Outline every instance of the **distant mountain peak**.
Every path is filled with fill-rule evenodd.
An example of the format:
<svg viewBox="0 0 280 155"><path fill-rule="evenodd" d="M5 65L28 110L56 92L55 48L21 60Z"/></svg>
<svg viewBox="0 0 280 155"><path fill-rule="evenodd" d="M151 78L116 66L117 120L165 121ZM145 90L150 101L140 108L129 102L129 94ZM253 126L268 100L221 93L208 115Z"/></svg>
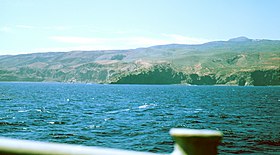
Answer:
<svg viewBox="0 0 280 155"><path fill-rule="evenodd" d="M242 36L241 37L233 38L228 40L228 41L235 42L241 42L250 41L252 40L246 37Z"/></svg>

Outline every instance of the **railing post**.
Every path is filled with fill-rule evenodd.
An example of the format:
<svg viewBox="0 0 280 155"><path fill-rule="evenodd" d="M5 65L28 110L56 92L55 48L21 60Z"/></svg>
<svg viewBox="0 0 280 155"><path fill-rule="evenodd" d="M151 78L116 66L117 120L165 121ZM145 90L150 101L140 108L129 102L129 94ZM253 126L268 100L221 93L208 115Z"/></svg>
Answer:
<svg viewBox="0 0 280 155"><path fill-rule="evenodd" d="M174 128L170 130L171 137L172 136L175 141L175 147L173 153L170 155L216 155L218 152L217 147L219 144L222 138L222 132L218 131L210 130L204 130L188 129L178 128Z"/></svg>

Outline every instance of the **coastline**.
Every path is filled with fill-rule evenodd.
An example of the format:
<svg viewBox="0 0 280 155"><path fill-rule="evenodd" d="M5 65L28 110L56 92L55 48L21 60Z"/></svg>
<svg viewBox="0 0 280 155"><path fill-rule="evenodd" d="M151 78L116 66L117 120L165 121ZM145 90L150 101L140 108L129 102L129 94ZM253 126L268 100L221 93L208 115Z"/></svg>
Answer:
<svg viewBox="0 0 280 155"><path fill-rule="evenodd" d="M115 84L107 83L97 83L79 82L68 82L50 81L0 81L0 85L2 83L32 83L53 84L75 84L92 85L131 85L136 86L134 85L145 86L145 85L152 86L157 86L155 85L162 86L188 86L192 87L199 86L207 86L224 87L280 87L280 85L264 85L260 86L248 85L242 86L234 84L235 85L223 84L225 85L220 84L206 85L194 85L185 83L179 84L156 84L158 83L153 84L149 84L141 83L142 84L136 83L125 83L119 84L113 83Z"/></svg>

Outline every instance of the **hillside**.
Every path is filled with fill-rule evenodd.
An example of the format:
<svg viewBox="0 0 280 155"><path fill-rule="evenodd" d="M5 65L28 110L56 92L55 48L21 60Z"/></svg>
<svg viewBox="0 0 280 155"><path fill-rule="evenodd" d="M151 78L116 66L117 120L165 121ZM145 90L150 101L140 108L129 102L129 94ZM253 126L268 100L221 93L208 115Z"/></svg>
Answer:
<svg viewBox="0 0 280 155"><path fill-rule="evenodd" d="M151 84L183 84L206 85L280 85L280 41L276 40L255 40L242 37L230 39L229 41L218 41L197 45L191 45L175 44L154 46L146 48L142 48L125 50L86 51L57 52L28 54L20 55L8 55L0 56L0 81L46 81L69 82L98 83L108 83Z"/></svg>

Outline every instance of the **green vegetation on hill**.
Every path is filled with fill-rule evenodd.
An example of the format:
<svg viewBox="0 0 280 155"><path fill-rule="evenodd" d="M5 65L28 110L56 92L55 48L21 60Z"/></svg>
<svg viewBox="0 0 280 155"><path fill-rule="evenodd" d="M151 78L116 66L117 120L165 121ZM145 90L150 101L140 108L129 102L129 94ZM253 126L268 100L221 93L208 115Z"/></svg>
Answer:
<svg viewBox="0 0 280 155"><path fill-rule="evenodd" d="M208 85L280 85L280 41L270 40L253 40L243 37L223 41L211 42L199 45L188 45L176 44L153 46L153 47L128 50L87 51L57 52L59 53L39 53L9 56L10 55L0 56L0 81L46 81L69 82L100 83L129 84L183 84Z"/></svg>

